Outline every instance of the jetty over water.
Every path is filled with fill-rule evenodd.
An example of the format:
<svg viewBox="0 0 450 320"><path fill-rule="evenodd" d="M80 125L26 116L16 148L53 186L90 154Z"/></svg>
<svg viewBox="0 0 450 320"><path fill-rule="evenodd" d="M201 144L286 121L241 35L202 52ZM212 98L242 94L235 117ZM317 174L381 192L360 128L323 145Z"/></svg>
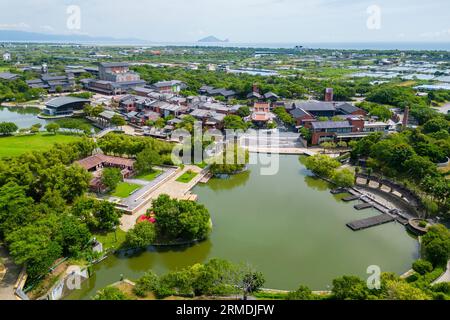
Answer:
<svg viewBox="0 0 450 320"><path fill-rule="evenodd" d="M355 209L358 210L362 210L366 209L373 208L373 205L370 203L362 203L364 204L359 204L354 206Z"/></svg>
<svg viewBox="0 0 450 320"><path fill-rule="evenodd" d="M402 212L396 209L392 209L381 203L376 199L372 197L366 195L354 188L351 188L346 191L351 195L342 200L348 202L359 200L363 202L354 206L355 210L362 210L366 209L373 208L381 212L381 215L365 219L354 221L347 224L348 227L354 231L357 231L366 229L384 224L396 221L403 225L407 225L409 220L402 213Z"/></svg>
<svg viewBox="0 0 450 320"><path fill-rule="evenodd" d="M348 227L354 231L357 231L377 226L395 221L395 218L394 218L388 214L384 214L365 219L352 222L347 224Z"/></svg>

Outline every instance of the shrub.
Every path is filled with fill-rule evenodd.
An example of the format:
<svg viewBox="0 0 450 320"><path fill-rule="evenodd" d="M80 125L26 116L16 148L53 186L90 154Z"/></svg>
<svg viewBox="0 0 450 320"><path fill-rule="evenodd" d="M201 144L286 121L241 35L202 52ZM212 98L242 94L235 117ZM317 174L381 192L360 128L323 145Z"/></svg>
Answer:
<svg viewBox="0 0 450 320"><path fill-rule="evenodd" d="M423 260L417 260L417 261L413 263L413 270L420 274L421 275L425 275L425 274L430 272L433 271L433 266L429 261Z"/></svg>
<svg viewBox="0 0 450 320"><path fill-rule="evenodd" d="M304 286L300 286L296 291L289 292L287 296L287 300L314 300L315 298L314 294L312 292L308 287Z"/></svg>
<svg viewBox="0 0 450 320"><path fill-rule="evenodd" d="M144 221L139 223L132 229L127 233L126 238L126 246L133 248L144 248L149 246L153 244L156 238L156 231L154 225L148 221Z"/></svg>
<svg viewBox="0 0 450 320"><path fill-rule="evenodd" d="M145 297L148 293L157 291L159 287L159 279L157 275L153 272L149 271L141 278L136 282L136 286L133 288L133 292L138 296L141 297Z"/></svg>

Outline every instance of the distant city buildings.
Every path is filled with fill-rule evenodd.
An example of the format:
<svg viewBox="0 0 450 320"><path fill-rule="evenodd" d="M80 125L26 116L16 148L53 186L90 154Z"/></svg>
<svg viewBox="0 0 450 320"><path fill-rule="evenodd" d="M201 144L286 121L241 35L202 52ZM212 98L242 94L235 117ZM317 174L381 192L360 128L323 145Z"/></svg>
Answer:
<svg viewBox="0 0 450 320"><path fill-rule="evenodd" d="M11 61L12 58L10 53L9 52L5 52L4 54L3 52L2 58L3 56L3 61L7 62Z"/></svg>

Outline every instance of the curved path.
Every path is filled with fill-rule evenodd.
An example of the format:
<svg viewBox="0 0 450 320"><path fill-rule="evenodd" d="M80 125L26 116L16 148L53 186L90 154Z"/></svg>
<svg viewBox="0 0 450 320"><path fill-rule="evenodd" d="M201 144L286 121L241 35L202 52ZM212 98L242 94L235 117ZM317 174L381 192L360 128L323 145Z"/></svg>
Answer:
<svg viewBox="0 0 450 320"><path fill-rule="evenodd" d="M450 282L450 260L449 260L447 265L447 269L445 273L439 278L434 282L433 281L433 285L436 284L448 282Z"/></svg>
<svg viewBox="0 0 450 320"><path fill-rule="evenodd" d="M0 300L16 300L15 290L14 287L20 273L21 268L14 264L7 251L4 247L0 246L0 259L1 259L6 268L6 273L0 283Z"/></svg>

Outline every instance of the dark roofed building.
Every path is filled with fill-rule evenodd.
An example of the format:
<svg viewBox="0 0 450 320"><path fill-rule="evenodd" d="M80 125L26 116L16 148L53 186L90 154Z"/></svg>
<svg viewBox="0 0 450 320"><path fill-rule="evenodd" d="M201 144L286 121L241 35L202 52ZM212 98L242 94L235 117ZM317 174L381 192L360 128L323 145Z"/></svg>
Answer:
<svg viewBox="0 0 450 320"><path fill-rule="evenodd" d="M0 73L0 80L4 80L11 81L18 79L20 77L19 75L7 72L3 73Z"/></svg>
<svg viewBox="0 0 450 320"><path fill-rule="evenodd" d="M293 114L293 110L298 109L302 109L311 115L315 117L326 117L330 118L339 115L357 115L366 116L367 114L365 111L349 103L341 102L294 102L293 105L294 109L290 112L296 118L294 114Z"/></svg>
<svg viewBox="0 0 450 320"><path fill-rule="evenodd" d="M162 81L155 83L151 85L152 88L160 93L171 93L176 94L183 90L187 88L187 85L181 81L177 80L172 80L170 81Z"/></svg>
<svg viewBox="0 0 450 320"><path fill-rule="evenodd" d="M46 89L49 93L53 93L57 92L59 87L63 92L73 91L75 84L75 80L73 76L69 74L65 75L43 74L40 79L35 79L26 81L26 82L30 88L37 88Z"/></svg>
<svg viewBox="0 0 450 320"><path fill-rule="evenodd" d="M77 110L82 110L86 104L90 103L90 100L73 97L58 97L47 102L46 107L43 112L47 115L52 116L69 116L73 114Z"/></svg>
<svg viewBox="0 0 450 320"><path fill-rule="evenodd" d="M344 114L349 115L360 115L364 116L368 114L363 110L351 104L347 103L344 103L337 106L336 109Z"/></svg>
<svg viewBox="0 0 450 320"><path fill-rule="evenodd" d="M236 96L236 92L232 90L228 90L223 88L217 89L213 87L209 86L202 86L199 91L200 91L200 94L211 96L222 96L225 98L230 99L235 97Z"/></svg>
<svg viewBox="0 0 450 320"><path fill-rule="evenodd" d="M268 92L264 94L264 98L268 100L275 101L279 100L279 96L272 92Z"/></svg>

